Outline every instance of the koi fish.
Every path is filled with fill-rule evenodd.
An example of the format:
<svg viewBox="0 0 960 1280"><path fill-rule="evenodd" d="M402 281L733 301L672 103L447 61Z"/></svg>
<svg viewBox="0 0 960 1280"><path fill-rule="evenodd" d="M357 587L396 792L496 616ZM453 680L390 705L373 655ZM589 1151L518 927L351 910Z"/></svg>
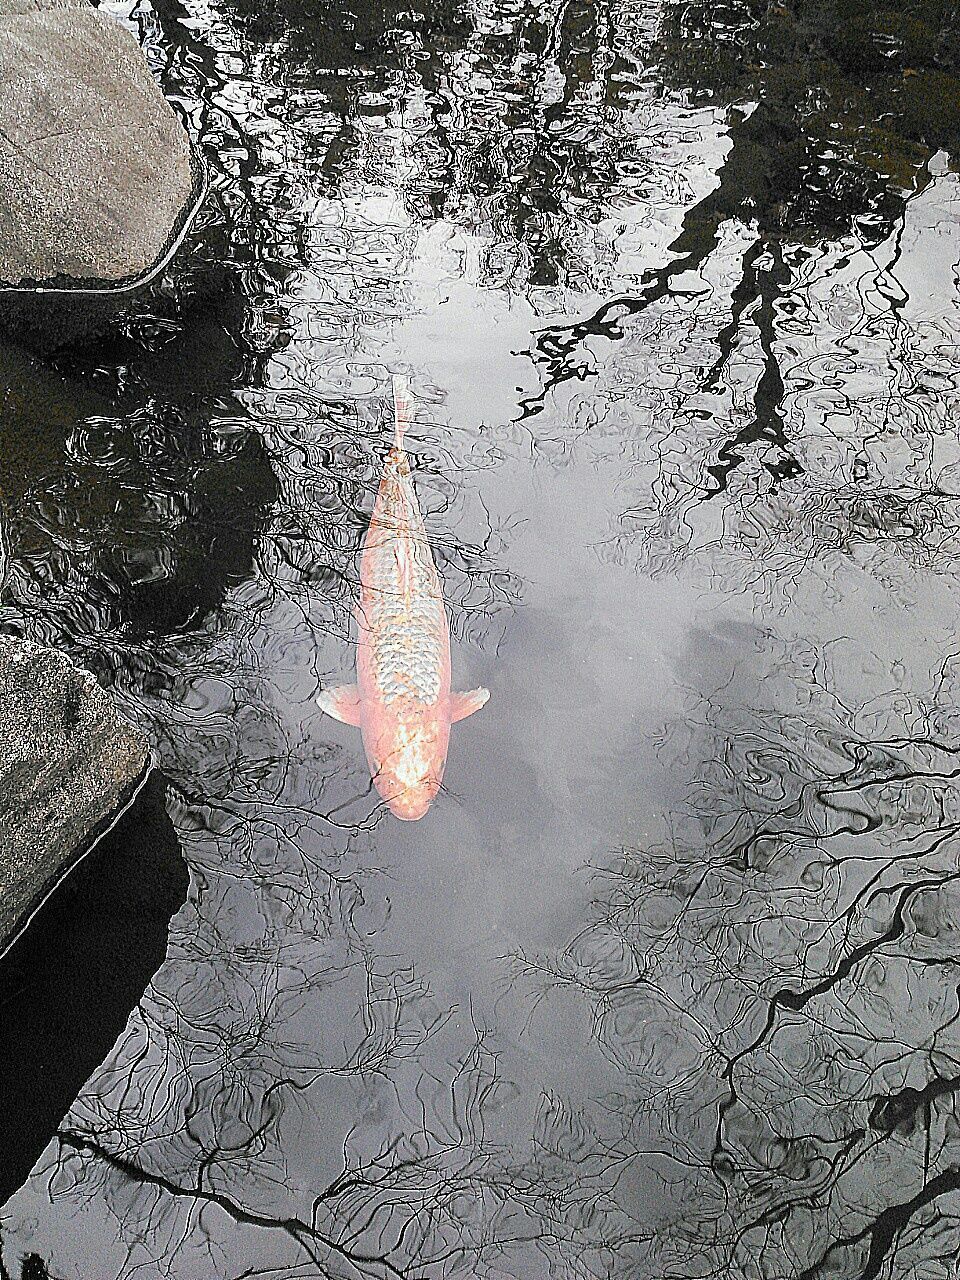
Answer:
<svg viewBox="0 0 960 1280"><path fill-rule="evenodd" d="M416 498L403 441L410 419L410 401L406 378L393 377L395 441L386 461L361 558L360 597L356 610L358 684L324 689L316 700L323 711L343 723L359 727L374 785L396 818L414 821L424 816L441 785L448 748L451 725L471 715L486 703L490 694L483 688L452 694L449 627L439 579Z"/></svg>

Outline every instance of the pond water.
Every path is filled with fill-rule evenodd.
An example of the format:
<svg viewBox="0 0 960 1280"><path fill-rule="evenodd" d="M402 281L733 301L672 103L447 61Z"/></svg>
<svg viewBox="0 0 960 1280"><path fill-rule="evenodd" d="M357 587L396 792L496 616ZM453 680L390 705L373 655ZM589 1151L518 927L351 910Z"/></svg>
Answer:
<svg viewBox="0 0 960 1280"><path fill-rule="evenodd" d="M439 0L425 11L358 0L120 0L105 7L133 30L206 159L212 190L183 252L153 289L98 334L40 358L4 339L0 485L7 521L0 627L64 648L96 672L153 740L191 882L160 968L0 1221L5 1280L328 1278L557 1280L832 1277L936 1279L960 1276L960 648L956 642L960 553L960 20L953 4L729 0ZM319 688L353 679L358 556L391 437L390 375L409 375L417 410L407 441L414 482L449 607L455 688L489 687L490 703L453 730L443 792L422 822L398 823L373 790L357 732L319 712Z"/></svg>

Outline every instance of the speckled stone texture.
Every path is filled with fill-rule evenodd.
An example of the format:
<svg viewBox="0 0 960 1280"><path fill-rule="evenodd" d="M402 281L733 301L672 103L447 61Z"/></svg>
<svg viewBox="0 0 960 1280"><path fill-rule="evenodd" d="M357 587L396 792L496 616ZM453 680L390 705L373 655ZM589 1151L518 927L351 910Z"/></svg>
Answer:
<svg viewBox="0 0 960 1280"><path fill-rule="evenodd" d="M44 894L66 873L97 832L132 794L147 765L149 753L145 740L124 721L110 698L92 677L52 650L19 640L0 636L0 947L11 938Z"/></svg>
<svg viewBox="0 0 960 1280"><path fill-rule="evenodd" d="M188 135L160 91L133 36L114 19L77 0L0 0L0 282L120 282L144 274L161 258L194 192L194 175Z"/></svg>
<svg viewBox="0 0 960 1280"><path fill-rule="evenodd" d="M0 18L50 10L57 10L86 7L88 0L0 0Z"/></svg>

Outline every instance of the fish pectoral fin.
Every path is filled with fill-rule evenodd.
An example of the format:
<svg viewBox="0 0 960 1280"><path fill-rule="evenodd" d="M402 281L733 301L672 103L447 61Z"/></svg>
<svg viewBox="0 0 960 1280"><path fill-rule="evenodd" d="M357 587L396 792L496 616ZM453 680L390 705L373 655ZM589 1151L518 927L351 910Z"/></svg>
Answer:
<svg viewBox="0 0 960 1280"><path fill-rule="evenodd" d="M360 698L358 686L356 684L328 688L321 691L316 698L317 704L323 711L340 722L357 727L360 725Z"/></svg>
<svg viewBox="0 0 960 1280"><path fill-rule="evenodd" d="M452 694L450 698L450 717L451 723L455 723L471 715L482 708L489 699L489 691L483 687L464 693Z"/></svg>

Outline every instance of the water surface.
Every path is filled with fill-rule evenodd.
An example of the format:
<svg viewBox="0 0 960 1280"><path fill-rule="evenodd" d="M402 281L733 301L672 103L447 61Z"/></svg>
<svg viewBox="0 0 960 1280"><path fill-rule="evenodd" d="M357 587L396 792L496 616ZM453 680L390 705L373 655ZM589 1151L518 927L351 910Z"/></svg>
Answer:
<svg viewBox="0 0 960 1280"><path fill-rule="evenodd" d="M137 36L205 156L215 184L184 254L110 329L43 360L5 344L2 471L9 563L0 626L64 647L92 668L149 733L171 785L169 806L192 877L160 970L0 1220L3 1266L58 1277L604 1280L956 1277L960 1178L957 559L960 554L958 402L960 27L952 5L580 2L315 7L297 0L146 0L109 7ZM443 793L421 823L396 823L374 793L356 732L320 715L315 692L350 675L358 554L390 438L390 373L408 373L419 407L407 450L451 614L456 687L489 686L490 704L454 730Z"/></svg>

